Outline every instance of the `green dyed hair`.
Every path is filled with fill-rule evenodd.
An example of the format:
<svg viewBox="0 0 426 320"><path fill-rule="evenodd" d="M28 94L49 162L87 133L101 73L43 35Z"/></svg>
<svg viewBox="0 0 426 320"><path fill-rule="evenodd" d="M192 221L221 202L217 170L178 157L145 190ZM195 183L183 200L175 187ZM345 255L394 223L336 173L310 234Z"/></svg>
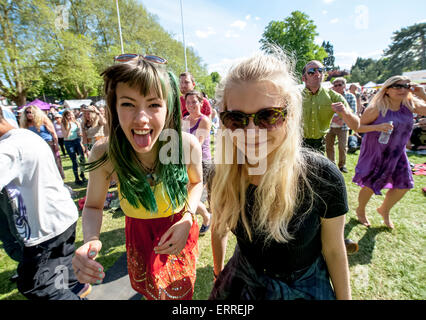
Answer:
<svg viewBox="0 0 426 320"><path fill-rule="evenodd" d="M106 108L108 123L110 130L109 140L107 152L99 159L86 165L88 171L93 170L101 166L105 161L110 160L119 180L121 196L127 200L132 206L138 208L140 203L143 207L151 212L158 212L158 208L154 193L146 177L146 173L140 164L136 153L120 126L116 106L117 101L116 88L118 83L124 83L133 88L140 90L141 95L146 96L152 91L159 97L167 101L167 113L164 129L172 129L178 131L179 143L179 160L177 164L164 164L157 158L156 174L164 186L174 209L180 206L186 202L188 177L185 165L183 161L181 123L181 111L178 82L173 73L166 71L164 66L139 58L134 61L112 65L105 70L101 75L104 79L104 87L106 99ZM158 150L168 142L158 139Z"/></svg>

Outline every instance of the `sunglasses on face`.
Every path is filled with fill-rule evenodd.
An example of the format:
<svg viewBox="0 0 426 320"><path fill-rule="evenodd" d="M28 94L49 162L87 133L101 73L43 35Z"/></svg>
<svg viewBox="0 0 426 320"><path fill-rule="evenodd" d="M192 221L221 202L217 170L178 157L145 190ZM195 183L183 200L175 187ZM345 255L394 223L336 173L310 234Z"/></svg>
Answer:
<svg viewBox="0 0 426 320"><path fill-rule="evenodd" d="M26 114L32 114L32 111L25 111Z"/></svg>
<svg viewBox="0 0 426 320"><path fill-rule="evenodd" d="M387 88L403 89L403 88L406 89L410 89L411 87L411 85L409 84L394 84L392 85Z"/></svg>
<svg viewBox="0 0 426 320"><path fill-rule="evenodd" d="M317 71L322 74L325 70L324 68L311 68L307 69L307 74L311 75L315 74L316 70Z"/></svg>
<svg viewBox="0 0 426 320"><path fill-rule="evenodd" d="M153 55L145 55L135 54L125 53L127 54L122 54L114 57L114 61L117 62L124 63L132 60L137 58L141 58L147 61L148 61L159 64L167 64L167 60L161 57Z"/></svg>
<svg viewBox="0 0 426 320"><path fill-rule="evenodd" d="M237 129L244 129L248 126L250 118L253 118L254 124L260 128L270 130L282 125L284 121L287 114L287 110L283 108L269 108L260 110L256 113L251 114L247 114L239 111L225 111L220 113L220 118L224 126L229 129L233 131Z"/></svg>
<svg viewBox="0 0 426 320"><path fill-rule="evenodd" d="M339 84L335 84L332 86L337 87L341 87L344 85L341 83L337 83Z"/></svg>

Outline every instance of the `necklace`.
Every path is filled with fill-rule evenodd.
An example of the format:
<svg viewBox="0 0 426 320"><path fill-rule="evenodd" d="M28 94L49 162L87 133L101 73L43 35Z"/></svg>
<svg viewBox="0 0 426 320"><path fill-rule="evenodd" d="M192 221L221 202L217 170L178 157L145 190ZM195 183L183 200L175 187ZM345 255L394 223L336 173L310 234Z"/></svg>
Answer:
<svg viewBox="0 0 426 320"><path fill-rule="evenodd" d="M145 172L145 175L148 181L151 182L155 183L157 180L157 175L155 172L157 167L158 159L155 161L153 167L151 168L145 166L140 159L138 159L141 166Z"/></svg>

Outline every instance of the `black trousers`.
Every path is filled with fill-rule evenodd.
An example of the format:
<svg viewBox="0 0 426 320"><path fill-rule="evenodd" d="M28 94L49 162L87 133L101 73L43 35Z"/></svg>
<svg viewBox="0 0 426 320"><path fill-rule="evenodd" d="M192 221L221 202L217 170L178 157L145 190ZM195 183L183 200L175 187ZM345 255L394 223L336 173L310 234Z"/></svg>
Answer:
<svg viewBox="0 0 426 320"><path fill-rule="evenodd" d="M77 294L85 285L78 282L72 267L72 259L75 249L75 233L76 223L75 223L61 234L52 239L31 247L24 247L23 254L23 259L18 266L18 290L27 298L33 300L81 300Z"/></svg>

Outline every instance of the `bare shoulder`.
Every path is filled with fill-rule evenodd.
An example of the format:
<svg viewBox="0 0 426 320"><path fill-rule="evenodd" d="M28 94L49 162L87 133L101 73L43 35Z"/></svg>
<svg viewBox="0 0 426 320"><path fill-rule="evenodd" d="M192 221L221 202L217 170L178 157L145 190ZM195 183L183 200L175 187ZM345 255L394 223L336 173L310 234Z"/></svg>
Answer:
<svg viewBox="0 0 426 320"><path fill-rule="evenodd" d="M197 138L192 134L186 132L182 132L182 143L185 148L186 145L186 147L190 146L190 148L193 148L199 146L199 143Z"/></svg>
<svg viewBox="0 0 426 320"><path fill-rule="evenodd" d="M95 144L90 152L90 155L88 160L89 162L93 162L98 160L106 154L108 150L108 139L104 139L100 140ZM108 158L105 163L100 167L107 172L111 173L113 171L113 167Z"/></svg>
<svg viewBox="0 0 426 320"><path fill-rule="evenodd" d="M361 117L361 124L368 124L372 122L377 119L379 115L379 111L377 107L370 106L366 108Z"/></svg>

